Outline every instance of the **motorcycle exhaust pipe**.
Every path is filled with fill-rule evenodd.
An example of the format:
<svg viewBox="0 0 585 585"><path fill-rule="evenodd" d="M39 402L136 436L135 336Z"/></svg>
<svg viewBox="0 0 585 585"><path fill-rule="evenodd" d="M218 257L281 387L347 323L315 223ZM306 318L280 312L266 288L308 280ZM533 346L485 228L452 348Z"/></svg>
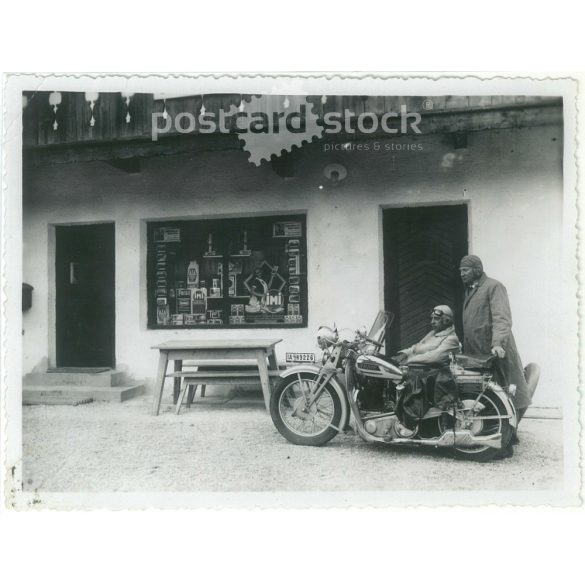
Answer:
<svg viewBox="0 0 585 585"><path fill-rule="evenodd" d="M468 430L458 430L456 431L446 431L437 439L412 439L394 438L387 442L395 444L414 444L427 446L444 447L461 447L486 446L498 449L502 448L502 434L499 433L487 436L475 436Z"/></svg>

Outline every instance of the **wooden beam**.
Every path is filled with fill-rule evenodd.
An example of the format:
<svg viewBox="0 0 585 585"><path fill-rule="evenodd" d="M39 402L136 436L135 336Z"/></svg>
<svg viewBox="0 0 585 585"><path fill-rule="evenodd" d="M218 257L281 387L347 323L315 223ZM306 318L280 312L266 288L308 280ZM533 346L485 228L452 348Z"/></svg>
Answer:
<svg viewBox="0 0 585 585"><path fill-rule="evenodd" d="M141 172L141 159L137 157L130 158L119 158L105 161L110 165L126 173L131 174L137 174Z"/></svg>
<svg viewBox="0 0 585 585"><path fill-rule="evenodd" d="M56 164L76 162L103 161L111 161L115 159L129 159L172 155L190 152L200 152L230 150L241 150L237 134L209 134L207 135L186 135L161 137L158 141L146 140L133 140L72 144L37 147L24 147L23 152L23 161L25 165L36 166L47 164Z"/></svg>
<svg viewBox="0 0 585 585"><path fill-rule="evenodd" d="M232 150L242 150L238 138L242 135L216 133L202 134L161 135L157 141L142 138L136 139L72 143L41 146L25 146L23 150L23 162L25 166L94 161L110 161L120 159L133 159L191 153ZM557 126L562 129L563 116L562 101L555 98L543 106L541 101L532 105L512 105L504 108L488 107L473 110L421 112L420 135L411 132L407 135L413 138L436 134L456 134L501 129L547 126ZM395 140L405 135L399 134L389 134L379 129L372 133L352 132L324 133L321 140L312 141L313 146L322 142L346 142L370 140ZM277 162L272 168L281 176L289 176L291 169L285 167L284 163ZM289 162L294 162L294 156Z"/></svg>

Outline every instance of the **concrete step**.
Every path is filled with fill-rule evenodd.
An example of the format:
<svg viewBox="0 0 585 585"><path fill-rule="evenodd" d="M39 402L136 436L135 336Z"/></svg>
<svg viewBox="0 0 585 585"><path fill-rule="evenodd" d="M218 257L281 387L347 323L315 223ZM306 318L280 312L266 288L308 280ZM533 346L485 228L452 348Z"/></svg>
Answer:
<svg viewBox="0 0 585 585"><path fill-rule="evenodd" d="M127 400L144 393L144 386L141 384L126 386L118 386L114 387L110 386L101 387L93 386L74 386L68 385L56 386L39 386L27 385L23 386L23 395L22 400L24 405L41 404L74 404L89 399L97 401L120 402Z"/></svg>
<svg viewBox="0 0 585 585"><path fill-rule="evenodd" d="M117 370L106 370L98 373L86 372L50 372L30 373L25 375L23 379L23 385L28 386L72 386L111 387L120 386L125 383L125 373Z"/></svg>
<svg viewBox="0 0 585 585"><path fill-rule="evenodd" d="M562 419L562 409L558 407L549 407L529 406L525 415L525 418L546 419Z"/></svg>

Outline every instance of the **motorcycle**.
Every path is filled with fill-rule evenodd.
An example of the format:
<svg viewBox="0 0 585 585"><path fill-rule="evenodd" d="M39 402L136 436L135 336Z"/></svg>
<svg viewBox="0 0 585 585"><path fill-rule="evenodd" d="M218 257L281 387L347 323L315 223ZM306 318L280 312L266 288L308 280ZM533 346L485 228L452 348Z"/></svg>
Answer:
<svg viewBox="0 0 585 585"><path fill-rule="evenodd" d="M271 396L270 409L272 419L279 432L290 442L298 445L317 446L327 443L339 433L351 430L350 420L361 438L367 442L388 444L448 448L459 458L482 462L490 461L506 449L513 437L518 423L518 416L513 403L515 385L502 387L494 379L494 356L468 356L451 354L449 365L433 367L403 366L379 353L393 318L393 313L380 310L369 333L364 327L350 333L320 326L316 341L323 351L322 364L300 364L283 371ZM418 384L429 372L434 383L441 375L453 393L447 398L437 399L425 384ZM538 381L538 365L530 364L524 369L529 388L533 391Z"/></svg>

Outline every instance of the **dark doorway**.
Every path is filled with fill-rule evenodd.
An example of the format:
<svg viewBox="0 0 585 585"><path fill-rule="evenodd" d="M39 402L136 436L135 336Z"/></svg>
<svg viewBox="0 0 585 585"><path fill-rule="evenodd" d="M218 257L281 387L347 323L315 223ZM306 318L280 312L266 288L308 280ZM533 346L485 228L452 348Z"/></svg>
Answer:
<svg viewBox="0 0 585 585"><path fill-rule="evenodd" d="M114 331L115 327L115 288L114 224L96 224L79 226L56 226L56 353L57 367L76 366L94 366L114 367L115 363Z"/></svg>
<svg viewBox="0 0 585 585"><path fill-rule="evenodd" d="M466 205L415 207L384 210L383 221L384 245L385 308L397 315L387 340L387 352L392 353L418 342L429 331L430 312L435 305L448 304L455 311L455 324L458 335L462 340L461 321L462 287L460 282L458 268L460 258L466 254L468 249L468 218Z"/></svg>

